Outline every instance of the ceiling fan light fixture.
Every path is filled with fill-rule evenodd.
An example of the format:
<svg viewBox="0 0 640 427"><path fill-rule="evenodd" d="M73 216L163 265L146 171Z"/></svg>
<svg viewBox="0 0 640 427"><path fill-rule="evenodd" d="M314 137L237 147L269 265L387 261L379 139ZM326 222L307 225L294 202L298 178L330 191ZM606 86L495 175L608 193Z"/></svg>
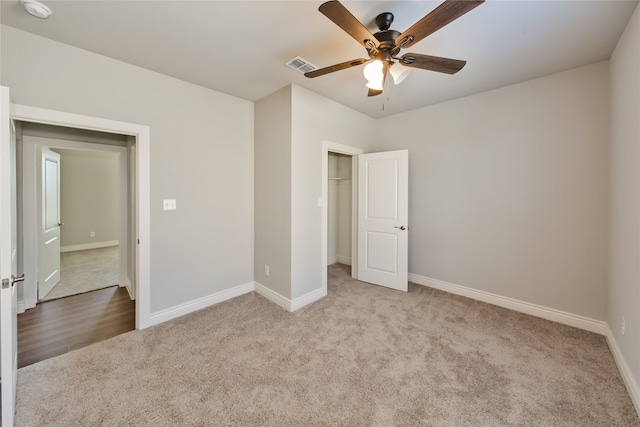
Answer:
<svg viewBox="0 0 640 427"><path fill-rule="evenodd" d="M40 2L36 0L20 0L22 4L28 13L38 18L42 19L46 19L52 14L52 10L47 6Z"/></svg>
<svg viewBox="0 0 640 427"><path fill-rule="evenodd" d="M405 80L411 70L411 69L406 67L402 67L398 65L399 66L393 66L390 68L390 72L393 78L395 86L396 85L397 85L401 83L401 82Z"/></svg>
<svg viewBox="0 0 640 427"><path fill-rule="evenodd" d="M371 89L381 91L383 90L383 86L381 80L380 82L376 81L369 81L365 86Z"/></svg>
<svg viewBox="0 0 640 427"><path fill-rule="evenodd" d="M368 64L364 67L363 73L368 82L366 86L372 89L378 90L382 90L383 82L384 81L383 64L381 60L376 59Z"/></svg>

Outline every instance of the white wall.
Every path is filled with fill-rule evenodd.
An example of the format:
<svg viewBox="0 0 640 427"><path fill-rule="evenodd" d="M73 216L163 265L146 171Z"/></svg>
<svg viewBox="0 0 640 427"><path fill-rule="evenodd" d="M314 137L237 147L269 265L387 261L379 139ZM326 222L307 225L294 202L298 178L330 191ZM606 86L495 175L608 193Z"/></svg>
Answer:
<svg viewBox="0 0 640 427"><path fill-rule="evenodd" d="M611 158L609 270L608 311L607 321L611 329L616 342L635 380L636 406L640 412L640 389L637 388L640 383L640 8L637 7L610 60L611 84L611 117L612 123ZM623 337L620 327L623 316L626 324L626 331Z"/></svg>
<svg viewBox="0 0 640 427"><path fill-rule="evenodd" d="M151 126L151 310L152 314L253 281L253 103L246 101L8 27L1 26L1 83L10 88L14 103ZM162 211L163 198L177 199L177 211Z"/></svg>
<svg viewBox="0 0 640 427"><path fill-rule="evenodd" d="M409 149L410 168L410 250L409 271L414 274L599 320L606 319L606 278L609 130L609 101L608 63L604 62L378 120L377 150Z"/></svg>
<svg viewBox="0 0 640 427"><path fill-rule="evenodd" d="M60 200L61 218L64 225L61 229L61 248L79 245L93 245L103 242L113 242L119 240L119 178L118 174L119 164L118 153L65 149L54 149L60 156ZM90 237L90 232L94 232L94 237Z"/></svg>
<svg viewBox="0 0 640 427"><path fill-rule="evenodd" d="M274 299L285 306L299 306L311 301L323 290L321 253L321 208L317 205L322 193L322 141L329 141L363 149L372 143L375 133L375 120L335 102L295 85L290 85L256 103L255 180L256 195L255 234L256 238L255 271L255 281L278 294ZM270 265L270 277L264 275L264 264ZM288 272L279 271L288 268Z"/></svg>
<svg viewBox="0 0 640 427"><path fill-rule="evenodd" d="M321 266L321 209L318 205L318 199L322 194L322 140L367 150L372 145L375 138L375 120L340 104L298 86L292 84L292 152L291 159L292 169L291 210L292 226L292 278L292 299L299 298L323 288L321 270L327 266Z"/></svg>
<svg viewBox="0 0 640 427"><path fill-rule="evenodd" d="M291 87L288 86L255 103L255 240L255 281L287 299L291 298ZM270 267L269 277L264 273L265 264Z"/></svg>

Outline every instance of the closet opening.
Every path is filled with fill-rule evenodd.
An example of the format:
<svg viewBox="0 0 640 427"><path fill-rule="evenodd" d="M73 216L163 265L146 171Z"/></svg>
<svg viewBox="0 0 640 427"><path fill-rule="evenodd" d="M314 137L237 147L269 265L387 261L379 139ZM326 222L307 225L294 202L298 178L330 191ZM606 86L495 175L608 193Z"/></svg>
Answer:
<svg viewBox="0 0 640 427"><path fill-rule="evenodd" d="M328 219L327 230L328 234L327 249L327 266L337 263L350 267L352 263L352 227L353 223L352 170L352 156L340 153L328 152L328 188L327 199Z"/></svg>
<svg viewBox="0 0 640 427"><path fill-rule="evenodd" d="M327 291L327 284L328 268L337 264L347 269L351 277L357 279L357 155L362 154L362 149L324 141L322 153L322 226L321 270L323 275L322 279L325 295Z"/></svg>

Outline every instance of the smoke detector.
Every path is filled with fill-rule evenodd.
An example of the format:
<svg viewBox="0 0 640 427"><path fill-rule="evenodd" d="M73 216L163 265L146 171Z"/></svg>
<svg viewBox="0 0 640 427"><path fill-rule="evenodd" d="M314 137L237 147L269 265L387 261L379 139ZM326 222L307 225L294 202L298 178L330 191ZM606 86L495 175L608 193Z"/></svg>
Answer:
<svg viewBox="0 0 640 427"><path fill-rule="evenodd" d="M29 14L38 18L42 19L46 19L52 14L52 10L47 6L40 2L36 0L20 0L22 4Z"/></svg>

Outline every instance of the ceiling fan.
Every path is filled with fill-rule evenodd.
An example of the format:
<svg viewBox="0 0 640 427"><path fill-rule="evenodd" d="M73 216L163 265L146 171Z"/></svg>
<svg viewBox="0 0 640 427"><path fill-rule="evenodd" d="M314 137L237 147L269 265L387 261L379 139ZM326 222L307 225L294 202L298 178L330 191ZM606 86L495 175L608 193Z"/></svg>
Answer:
<svg viewBox="0 0 640 427"><path fill-rule="evenodd" d="M373 34L360 22L338 1L327 1L319 7L319 11L361 44L367 51L369 59L361 58L304 73L306 77L313 78L368 63L364 70L365 77L367 78L368 96L374 96L382 93L387 74L390 70L396 84L403 80L409 70L405 70L395 65L396 63L408 67L451 74L458 72L465 66L466 61L412 53L407 53L399 57L400 50L411 46L483 3L486 0L447 0L402 33L390 29L394 16L389 11L376 16L375 22L380 31Z"/></svg>

